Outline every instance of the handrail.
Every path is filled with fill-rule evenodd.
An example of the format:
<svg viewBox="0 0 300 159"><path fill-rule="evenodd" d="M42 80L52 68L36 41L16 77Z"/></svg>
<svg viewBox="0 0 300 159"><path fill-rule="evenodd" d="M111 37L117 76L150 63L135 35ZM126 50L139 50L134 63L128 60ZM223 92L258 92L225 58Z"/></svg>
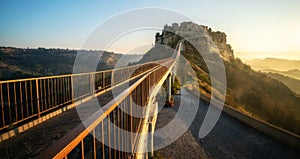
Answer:
<svg viewBox="0 0 300 159"><path fill-rule="evenodd" d="M94 158L101 155L104 158L123 158L128 158L132 154L134 154L141 149L136 147L142 143L136 141L139 140L139 133L145 130L144 124L145 120L143 115L149 111L149 104L154 96L153 93L157 93L158 89L157 85L153 90L149 90L157 84L161 85L172 69L177 61L179 56L181 44L178 44L176 48L178 50L176 56L161 64L165 65L154 69L144 75L138 80L112 100L82 123L50 147L39 154L38 158L67 158L73 155L83 158L87 155ZM142 116L138 117L132 115L133 107L133 102L142 107L146 107L146 110L138 111ZM130 135L129 136L119 136L118 134L119 130L116 130L114 126L110 129L110 122L111 122L122 130L129 131ZM108 138L108 144L112 143L110 134L114 133L113 139L114 144L118 144L110 147L112 145L105 146L104 141L105 131ZM99 143L96 139L97 133L101 136L103 142ZM91 141L86 141L91 133ZM96 131L97 127L100 127L100 132ZM129 114L124 110L130 110ZM117 149L121 147L121 149Z"/></svg>
<svg viewBox="0 0 300 159"><path fill-rule="evenodd" d="M95 129L101 124L103 129L104 119L116 120L111 118L115 112L120 113L124 118L125 116L124 120L131 120L127 123L138 123L134 119L140 121L144 119L140 118L135 118L131 116L130 117L123 112L116 108L122 107L122 103L128 99L134 101L138 104L142 106L146 106L150 88L153 85L159 81L159 79L167 73L169 69L164 66L161 66L157 68L146 74L124 91L107 104L100 110L95 113L85 121L70 132L46 150L41 153L37 158L64 158L68 156L74 148L79 146L81 149L81 156L83 157L85 153L85 145L84 141L91 131L94 134L96 134ZM140 129L134 126L138 126L137 125L131 124L129 127L125 125L117 125L124 129L132 128L130 132L135 133ZM167 66L174 65L175 60L172 59L163 63ZM96 156L96 146L93 146L93 153L94 159ZM122 153L126 153L121 155L129 155L128 153L124 152L118 151L119 155ZM95 135L93 134L93 143L96 142ZM105 146L102 144L100 149L104 150ZM141 97L139 98L131 99L138 95ZM102 152L102 156L109 155ZM129 105L129 108L132 109L132 105ZM102 134L105 132L102 128ZM133 131L133 127L135 128ZM141 91L146 90L148 91ZM83 126L86 125L87 127Z"/></svg>
<svg viewBox="0 0 300 159"><path fill-rule="evenodd" d="M16 80L0 81L0 112L1 110L0 119L1 119L0 126L1 131L21 122L27 121L36 117L40 118L41 115L64 105L74 102L79 99L108 90L113 86L126 80L127 77L123 77L119 76L114 78L113 75L125 74L133 70L133 74L127 76L135 76L153 68L160 63L170 59L163 59L157 61L149 62L121 68L109 70L95 72L74 74L33 78Z"/></svg>
<svg viewBox="0 0 300 159"><path fill-rule="evenodd" d="M162 60L153 61L140 64L133 65L124 67L117 68L105 70L90 72L81 73L69 74L59 75L47 76L30 78L18 79L10 80L6 80L0 81L0 84L6 83L17 82L32 80L46 79L53 78L67 77L74 76L86 75L89 74L96 73L109 72L119 70L121 69L135 67L145 65L145 64L158 63L165 61L167 59L162 59ZM170 58L166 58L168 59Z"/></svg>

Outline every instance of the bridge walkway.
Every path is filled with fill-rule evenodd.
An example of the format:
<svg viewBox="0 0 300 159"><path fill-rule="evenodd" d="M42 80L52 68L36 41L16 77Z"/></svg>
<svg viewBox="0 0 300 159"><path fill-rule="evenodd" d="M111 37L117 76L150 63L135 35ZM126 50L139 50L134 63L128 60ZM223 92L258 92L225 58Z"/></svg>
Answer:
<svg viewBox="0 0 300 159"><path fill-rule="evenodd" d="M199 104L198 110L194 120L185 133L172 144L164 148L157 151L157 153L166 158L222 158L226 159L245 158L266 158L291 159L300 158L300 152L277 140L258 131L223 112L213 130L203 139L199 139L198 134L201 124L202 123L208 108L208 103L202 100ZM175 103L175 107L164 108L159 112L156 125L156 129L159 129L170 122L174 117L179 109L179 105L189 107L196 106L190 103L198 99L197 97L187 91L182 90L181 95L174 95Z"/></svg>
<svg viewBox="0 0 300 159"><path fill-rule="evenodd" d="M100 109L96 106L103 106L113 99L113 93L118 94L123 91L128 83L123 84L115 88L110 91L104 93L97 97L95 97L80 105L62 113L45 121L41 124L39 124L15 136L4 141L0 142L0 159L5 158L33 158L61 138L68 132L73 129L81 123L82 123L80 116L78 115L77 108L82 110L86 110L82 117L83 118L90 116L95 112ZM138 78L131 81L130 83L140 79Z"/></svg>

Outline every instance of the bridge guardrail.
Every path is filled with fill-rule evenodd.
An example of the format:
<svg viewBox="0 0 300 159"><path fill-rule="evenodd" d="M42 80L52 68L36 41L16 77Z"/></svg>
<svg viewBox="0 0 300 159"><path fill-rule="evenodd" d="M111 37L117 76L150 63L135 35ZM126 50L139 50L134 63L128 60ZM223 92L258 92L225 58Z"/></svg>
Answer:
<svg viewBox="0 0 300 159"><path fill-rule="evenodd" d="M139 133L141 130L141 125L144 119L143 118L144 112L136 108L140 106L144 108L147 104L151 87L157 83L169 70L168 66L171 66L176 61L172 59L164 62L165 67L162 65L146 74L107 104L85 121L63 137L50 147L42 152L37 158L83 158L87 157L94 158L127 158L133 155L138 143ZM120 133L121 129L130 133L128 135L124 135L124 133ZM108 146L96 139L102 139ZM135 116L131 116L130 114L136 114ZM125 112L131 112L128 114ZM139 105L135 107L134 105Z"/></svg>
<svg viewBox="0 0 300 159"><path fill-rule="evenodd" d="M159 62L165 61L166 59L163 60L135 65L127 67L115 69L96 72L65 75L33 78L13 80L4 81L0 81L0 104L1 108L0 121L0 131L5 131L15 127L16 123L17 124L35 119L53 110L76 101L83 98L105 90L131 77L135 77L157 66Z"/></svg>

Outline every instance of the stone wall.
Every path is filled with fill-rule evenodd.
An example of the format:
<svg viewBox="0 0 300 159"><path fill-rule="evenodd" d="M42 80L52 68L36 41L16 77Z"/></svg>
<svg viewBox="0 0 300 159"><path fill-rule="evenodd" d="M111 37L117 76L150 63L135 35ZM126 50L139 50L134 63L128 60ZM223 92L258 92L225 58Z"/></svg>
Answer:
<svg viewBox="0 0 300 159"><path fill-rule="evenodd" d="M224 60L229 60L234 58L233 50L229 44L227 44L226 34L224 32L216 31L217 32L212 31L212 29L207 26L199 25L192 22L183 22L179 24L174 22L171 26L165 25L163 30L161 34L156 34L155 41L156 44L161 44L168 45L172 47L177 43L179 39L178 35L182 36L186 38L192 38L188 40L190 40L194 41L193 45L199 45L201 49L201 51L208 52L215 52L219 53Z"/></svg>

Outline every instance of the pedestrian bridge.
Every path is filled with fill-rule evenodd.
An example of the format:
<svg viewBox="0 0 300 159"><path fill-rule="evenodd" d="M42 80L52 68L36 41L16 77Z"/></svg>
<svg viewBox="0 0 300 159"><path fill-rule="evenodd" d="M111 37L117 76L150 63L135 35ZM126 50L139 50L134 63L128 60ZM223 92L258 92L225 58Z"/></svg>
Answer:
<svg viewBox="0 0 300 159"><path fill-rule="evenodd" d="M148 151L153 152L153 134L155 126L157 111L157 103L155 97L165 81L167 81L167 100L170 100L171 94L171 74L177 61L179 55L179 51L175 51L173 57L157 61L104 71L66 75L42 77L26 79L3 81L0 82L1 113L0 115L1 119L0 127L1 135L0 140L3 141L8 139L28 130L32 127L45 121L65 111L67 111L75 107L78 111L83 104L96 97L101 99L101 96L106 92L119 88L110 101L87 117L80 124L39 154L36 158L146 158L148 155ZM127 82L128 87L124 87Z"/></svg>
<svg viewBox="0 0 300 159"><path fill-rule="evenodd" d="M153 155L154 129L162 125L156 125L158 106L156 97L163 84L166 83L167 88L166 103L171 101L171 93L172 73L179 60L181 43L179 43L172 57L156 61L116 69L94 72L14 80L0 81L0 104L1 108L0 121L0 157L9 158L39 158L43 159L50 158L92 158L97 159L126 158L146 158ZM284 156L290 154L287 158L299 158L299 153L291 147L299 149L300 137L275 126L254 118L225 105L222 111L227 114L222 113L216 129L222 131L210 133L207 138L202 140L203 147L217 158L223 158L226 153L214 153L222 150L236 156L260 156L260 149L267 149L263 153L273 152L275 157ZM198 110L196 120L191 126L191 132L197 137L199 124L207 111L207 104L200 103ZM184 100L179 101L192 108L191 99L200 97L189 94L182 94ZM49 121L59 118L66 113L72 116L80 117L79 121L75 121L70 118L64 118L49 126ZM47 132L59 134L55 137L44 141L37 141L47 138ZM62 126L67 133L61 133L55 129L61 130ZM201 96L202 101L209 102L208 98ZM33 131L38 127L44 131ZM253 139L266 142L260 144ZM239 136L243 136L247 139L240 140ZM165 113L166 119L171 115ZM243 146L235 146L236 142ZM31 156L22 156L29 153ZM174 109L179 109L177 104ZM13 143L7 144L6 140ZM30 141L36 143L30 145ZM217 148L211 146L216 144Z"/></svg>

